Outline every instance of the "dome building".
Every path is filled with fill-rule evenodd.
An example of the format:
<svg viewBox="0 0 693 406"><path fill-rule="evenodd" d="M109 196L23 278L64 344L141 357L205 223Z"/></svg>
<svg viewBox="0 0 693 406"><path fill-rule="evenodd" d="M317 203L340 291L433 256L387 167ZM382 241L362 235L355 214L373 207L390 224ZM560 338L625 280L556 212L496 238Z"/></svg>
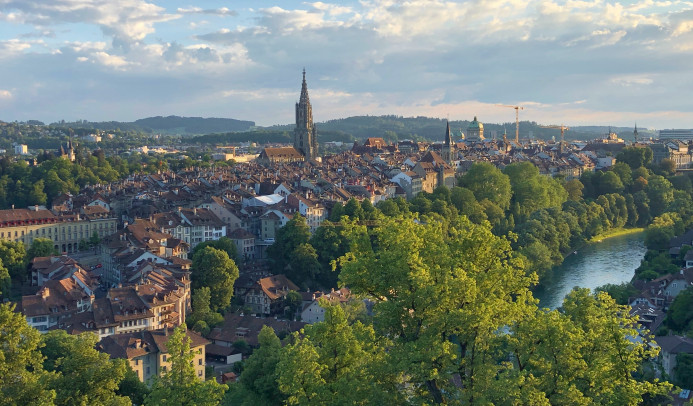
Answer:
<svg viewBox="0 0 693 406"><path fill-rule="evenodd" d="M469 125L467 129L465 140L473 142L480 141L484 140L484 130L483 123L479 122L476 115L473 120Z"/></svg>

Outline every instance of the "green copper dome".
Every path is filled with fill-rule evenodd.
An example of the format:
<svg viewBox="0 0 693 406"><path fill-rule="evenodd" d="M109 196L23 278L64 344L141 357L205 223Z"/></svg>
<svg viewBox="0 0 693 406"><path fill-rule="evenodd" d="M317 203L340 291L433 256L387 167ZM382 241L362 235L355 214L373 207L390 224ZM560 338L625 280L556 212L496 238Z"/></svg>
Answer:
<svg viewBox="0 0 693 406"><path fill-rule="evenodd" d="M468 129L483 129L483 124L477 120L477 117L475 116L473 121L469 124Z"/></svg>

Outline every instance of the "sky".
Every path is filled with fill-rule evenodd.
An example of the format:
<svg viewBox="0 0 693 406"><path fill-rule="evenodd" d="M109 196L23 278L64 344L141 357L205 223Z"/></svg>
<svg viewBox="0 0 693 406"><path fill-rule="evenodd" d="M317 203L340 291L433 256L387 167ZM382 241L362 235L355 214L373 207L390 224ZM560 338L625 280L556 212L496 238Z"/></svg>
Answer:
<svg viewBox="0 0 693 406"><path fill-rule="evenodd" d="M0 0L0 121L37 119L48 123L60 120L127 121L158 115L222 117L256 121L261 126L294 122L294 104L300 95L301 71L305 68L315 122L358 115L425 116L496 123L515 122L515 109L499 105L521 105L520 119L547 124L637 126L641 128L693 128L693 1L623 0L487 0L465 1L414 0L372 0L329 2L276 1L84 0Z"/></svg>

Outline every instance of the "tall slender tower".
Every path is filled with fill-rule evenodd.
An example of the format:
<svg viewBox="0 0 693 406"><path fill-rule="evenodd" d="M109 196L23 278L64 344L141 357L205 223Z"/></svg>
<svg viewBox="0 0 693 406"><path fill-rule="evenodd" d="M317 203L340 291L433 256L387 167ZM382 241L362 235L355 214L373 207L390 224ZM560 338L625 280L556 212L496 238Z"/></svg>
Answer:
<svg viewBox="0 0 693 406"><path fill-rule="evenodd" d="M637 143L638 141L638 136L637 123L635 123L634 134L634 142Z"/></svg>
<svg viewBox="0 0 693 406"><path fill-rule="evenodd" d="M303 78L300 99L296 106L296 127L294 131L294 147L307 159L315 159L318 155L317 130L313 122L312 109L309 99L304 68L303 73Z"/></svg>
<svg viewBox="0 0 693 406"><path fill-rule="evenodd" d="M455 145L450 128L449 121L447 123L447 127L446 131L445 140L441 150L442 154L442 158L449 164L451 164L453 160L454 154Z"/></svg>

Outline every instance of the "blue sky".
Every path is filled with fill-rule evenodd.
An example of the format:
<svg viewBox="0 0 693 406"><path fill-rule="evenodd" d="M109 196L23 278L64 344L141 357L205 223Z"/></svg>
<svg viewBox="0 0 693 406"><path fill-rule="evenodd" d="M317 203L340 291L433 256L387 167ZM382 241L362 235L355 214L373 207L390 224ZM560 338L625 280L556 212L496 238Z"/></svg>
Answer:
<svg viewBox="0 0 693 406"><path fill-rule="evenodd" d="M316 121L359 115L389 114L470 119L475 115L485 122L514 122L514 111L496 104L522 104L521 119L547 124L639 126L657 128L693 128L693 1L535 0L487 0L465 1L414 0L374 0L327 2L275 1L81 0L0 0L0 120L132 120L154 115L178 115L248 119L263 125L292 123L294 103L299 96L301 69L305 66Z"/></svg>

